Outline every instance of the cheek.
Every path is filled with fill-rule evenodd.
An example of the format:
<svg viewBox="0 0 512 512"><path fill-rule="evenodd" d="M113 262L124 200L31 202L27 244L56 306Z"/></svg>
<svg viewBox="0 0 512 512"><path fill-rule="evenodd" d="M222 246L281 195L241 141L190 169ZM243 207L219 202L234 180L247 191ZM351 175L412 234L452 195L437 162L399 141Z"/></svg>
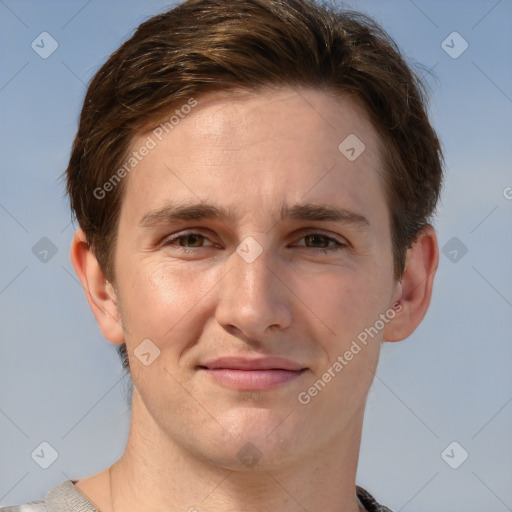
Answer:
<svg viewBox="0 0 512 512"><path fill-rule="evenodd" d="M181 272L176 266L162 265L147 258L142 261L133 261L119 276L122 283L120 306L122 310L125 339L130 359L131 376L135 385L143 396L146 404L157 403L151 391L157 388L162 389L165 396L183 399L180 393L180 386L176 386L176 368L179 363L181 353L197 338L193 330L196 324L190 325L190 318L197 313L196 307L204 293L188 272ZM150 352L150 356L145 361L141 354Z"/></svg>
<svg viewBox="0 0 512 512"><path fill-rule="evenodd" d="M179 352L187 340L180 336L176 339L173 333L181 329L184 324L189 324L192 317L197 320L198 315L204 314L203 299L214 286L218 279L215 269L204 269L192 268L190 263L173 263L158 261L154 258L144 258L144 260L134 261L123 275L124 280L123 307L126 319L127 343L136 344L142 339L147 338L154 340L159 347L168 349L168 340L173 339L174 352ZM197 321L192 325L198 325Z"/></svg>
<svg viewBox="0 0 512 512"><path fill-rule="evenodd" d="M309 386L323 389L323 385L317 381L329 382L321 392L322 396L316 403L319 408L330 407L334 404L347 411L357 408L361 401L361 397L366 396L373 380L379 357L381 341L381 332L368 334L367 330L375 324L385 307L385 301L382 294L378 292L378 282L357 277L334 280L331 275L330 279L325 279L320 288L316 290L315 310L321 320L318 332L329 330L319 337L325 357L310 379Z"/></svg>
<svg viewBox="0 0 512 512"><path fill-rule="evenodd" d="M328 389L324 396L326 403L330 400L342 407L355 407L362 396L366 395L371 385L378 361L383 329L375 329L375 325L381 327L380 315L387 309L388 284L388 276L380 271L375 264L372 270L368 269L364 272L346 272L321 276L316 276L314 289L310 294L314 310L320 320L318 329L326 332L322 339L322 347L326 357L323 364L312 377L310 385L314 385L326 372L325 379L333 383L327 385ZM321 407L322 399L317 405Z"/></svg>
<svg viewBox="0 0 512 512"><path fill-rule="evenodd" d="M387 288L387 284L378 270L374 271L367 269L362 272L360 268L352 270L345 269L335 272L316 274L314 278L295 282L299 297L305 297L304 303L309 310L309 314L312 318L317 317L319 325L329 332L327 336L337 348L342 348L344 344L358 335L362 330L375 322L385 310L387 297L390 292Z"/></svg>

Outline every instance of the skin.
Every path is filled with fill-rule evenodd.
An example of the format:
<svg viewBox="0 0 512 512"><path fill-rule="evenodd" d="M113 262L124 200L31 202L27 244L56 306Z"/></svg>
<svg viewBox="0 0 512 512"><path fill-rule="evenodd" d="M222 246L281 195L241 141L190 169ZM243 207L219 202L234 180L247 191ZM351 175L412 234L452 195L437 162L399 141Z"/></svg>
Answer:
<svg viewBox="0 0 512 512"><path fill-rule="evenodd" d="M389 214L381 178L382 166L379 136L353 99L335 97L321 90L282 88L237 96L216 94L198 98L198 104L133 170L126 180L115 252L115 283L108 283L80 228L72 241L71 258L104 337L114 344L127 343L134 388L130 433L125 453L110 469L76 482L77 488L104 512L165 510L170 511L298 511L353 512L364 509L356 497L355 480L366 397L374 377L382 341L399 341L410 335L423 319L429 304L439 254L434 230L427 226L407 254L406 269L400 281L394 281ZM244 391L227 388L196 369L204 361L227 355L278 355L296 362L308 369L293 381L265 391ZM307 405L299 403L298 394L308 390L350 347L355 338L398 302L400 310ZM207 203L231 210L232 219L205 218L143 225L143 217L175 202ZM369 224L279 218L282 206L298 203L335 206L365 216ZM355 134L367 147L355 161L349 161L337 147L350 134ZM132 354L142 340L150 338L161 354L147 367ZM263 252L250 264L235 251L248 237L255 238ZM247 467L237 454L250 442L260 453L257 464ZM198 235L164 244L186 230ZM133 141L133 148L141 147L148 133ZM335 241L344 245L334 252Z"/></svg>

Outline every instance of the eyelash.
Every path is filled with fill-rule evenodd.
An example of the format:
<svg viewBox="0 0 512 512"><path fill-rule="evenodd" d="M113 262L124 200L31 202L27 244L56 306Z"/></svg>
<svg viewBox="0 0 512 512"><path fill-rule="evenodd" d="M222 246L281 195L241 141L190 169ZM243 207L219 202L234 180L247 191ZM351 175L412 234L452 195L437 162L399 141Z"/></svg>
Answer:
<svg viewBox="0 0 512 512"><path fill-rule="evenodd" d="M327 243L334 242L336 245L325 248L318 248L302 246L301 247L326 254L330 252L335 252L347 248L349 244L342 243L334 238L320 232L314 231L309 232L304 232L298 240L301 240L308 236L318 235L327 240ZM163 245L166 246L173 246L179 250L188 253L195 253L199 249L201 249L205 247L189 248L173 244L177 241L182 238L193 235L201 237L208 240L206 236L194 231L182 232L167 238Z"/></svg>

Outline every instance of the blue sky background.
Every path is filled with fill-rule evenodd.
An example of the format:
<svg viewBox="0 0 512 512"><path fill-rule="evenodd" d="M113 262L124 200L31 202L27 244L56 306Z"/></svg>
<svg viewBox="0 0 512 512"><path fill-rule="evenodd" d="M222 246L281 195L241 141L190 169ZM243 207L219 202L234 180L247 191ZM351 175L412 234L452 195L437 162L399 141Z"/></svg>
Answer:
<svg viewBox="0 0 512 512"><path fill-rule="evenodd" d="M433 70L429 78L432 120L442 140L446 156L446 183L436 224L441 248L459 242L468 252L455 263L442 253L431 308L422 324L408 341L385 345L374 386L370 392L357 481L395 511L437 512L501 512L512 510L512 334L512 198L512 168L512 1L360 0L343 4L371 15L390 32L409 59ZM103 470L121 455L128 431L129 414L117 353L101 336L69 260L69 247L73 232L63 183L57 178L66 166L86 85L111 52L130 35L140 22L171 5L162 1L46 1L0 0L0 226L1 232L0 273L0 506L40 498L48 488L67 478L78 478ZM30 454L44 440L58 451L58 458L47 470L37 466ZM33 40L45 30L58 42L58 49L44 60L30 47ZM440 455L455 440L470 456L458 469L452 469ZM455 60L440 45L455 30L468 42L468 49ZM57 251L46 263L39 260L31 250L45 236ZM456 447L455 459L463 453Z"/></svg>

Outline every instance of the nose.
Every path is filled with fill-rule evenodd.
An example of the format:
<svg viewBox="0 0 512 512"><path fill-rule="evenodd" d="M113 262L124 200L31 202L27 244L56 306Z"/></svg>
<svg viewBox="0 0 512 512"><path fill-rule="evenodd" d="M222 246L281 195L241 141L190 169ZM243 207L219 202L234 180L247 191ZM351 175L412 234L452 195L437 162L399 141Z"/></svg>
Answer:
<svg viewBox="0 0 512 512"><path fill-rule="evenodd" d="M284 329L290 325L292 316L291 305L291 293L279 271L279 263L276 257L272 257L270 250L265 249L253 261L243 258L243 252L235 252L230 256L228 266L229 270L219 284L218 292L219 296L215 317L218 323L231 334L248 338L259 340L278 329Z"/></svg>

